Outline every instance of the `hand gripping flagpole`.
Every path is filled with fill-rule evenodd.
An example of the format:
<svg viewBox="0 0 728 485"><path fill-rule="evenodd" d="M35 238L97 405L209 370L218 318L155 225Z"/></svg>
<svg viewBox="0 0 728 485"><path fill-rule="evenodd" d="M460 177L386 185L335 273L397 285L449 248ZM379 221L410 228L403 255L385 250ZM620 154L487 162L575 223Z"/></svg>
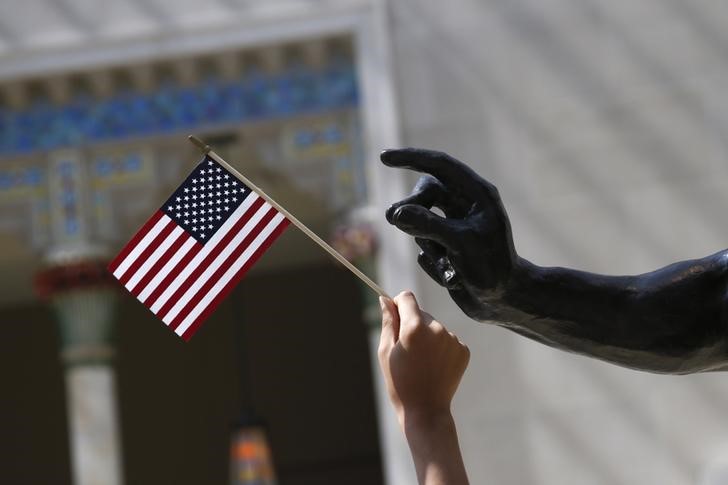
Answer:
<svg viewBox="0 0 728 485"><path fill-rule="evenodd" d="M312 231L289 212L229 164L212 150L210 146L205 143L194 135L190 135L188 139L204 153L220 164L246 185L254 191L282 214L293 224L354 274L378 294L386 298L390 298L386 292L377 284L357 268L337 251Z"/></svg>

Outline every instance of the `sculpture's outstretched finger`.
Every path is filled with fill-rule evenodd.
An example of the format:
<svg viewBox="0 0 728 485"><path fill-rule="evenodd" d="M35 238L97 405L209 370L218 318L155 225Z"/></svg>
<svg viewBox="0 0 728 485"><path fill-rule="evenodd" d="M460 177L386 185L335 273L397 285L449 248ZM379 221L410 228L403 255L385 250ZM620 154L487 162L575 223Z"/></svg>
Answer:
<svg viewBox="0 0 728 485"><path fill-rule="evenodd" d="M461 192L474 200L480 199L484 194L490 197L498 198L498 193L495 186L481 177L468 166L460 161L443 152L416 148L387 149L380 154L381 161L387 166L401 168L406 168L432 175L442 182L449 190Z"/></svg>

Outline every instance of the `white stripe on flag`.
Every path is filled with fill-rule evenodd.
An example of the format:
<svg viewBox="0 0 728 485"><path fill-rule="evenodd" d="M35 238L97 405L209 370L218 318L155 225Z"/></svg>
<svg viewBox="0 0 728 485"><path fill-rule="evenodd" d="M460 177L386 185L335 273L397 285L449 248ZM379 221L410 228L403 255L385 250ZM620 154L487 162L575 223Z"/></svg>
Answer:
<svg viewBox="0 0 728 485"><path fill-rule="evenodd" d="M113 274L119 280L139 256L149 245L153 240L163 229L168 223L172 223L172 221L165 213L160 219L139 242L116 269Z"/></svg>
<svg viewBox="0 0 728 485"><path fill-rule="evenodd" d="M196 243L196 239L189 237L188 241L185 241L178 251L174 253L170 259L154 277L139 295L138 299L143 303L151 294L161 282L177 265L180 261Z"/></svg>
<svg viewBox="0 0 728 485"><path fill-rule="evenodd" d="M181 236L184 231L181 227L176 226L173 230L158 247L144 262L130 279L125 286L130 291L132 291L142 278L146 275L149 270L159 259L176 240Z"/></svg>
<svg viewBox="0 0 728 485"><path fill-rule="evenodd" d="M230 217L219 229L214 235L192 259L170 284L150 308L153 313L157 313L190 275L201 263L204 259L215 247L219 242L230 230L234 225L247 211L250 206L259 198L257 194L251 193L233 213Z"/></svg>
<svg viewBox="0 0 728 485"><path fill-rule="evenodd" d="M228 269L185 318L175 330L176 333L181 336L205 309L224 288L227 284L238 272L259 247L266 241L271 234L286 218L280 213L277 213L232 265Z"/></svg>
<svg viewBox="0 0 728 485"><path fill-rule="evenodd" d="M179 312L184 308L200 289L223 263L227 260L230 255L245 239L269 210L274 210L271 205L265 202L258 210L246 223L241 229L229 242L209 265L205 269L169 311L163 316L162 320L168 325L172 322Z"/></svg>

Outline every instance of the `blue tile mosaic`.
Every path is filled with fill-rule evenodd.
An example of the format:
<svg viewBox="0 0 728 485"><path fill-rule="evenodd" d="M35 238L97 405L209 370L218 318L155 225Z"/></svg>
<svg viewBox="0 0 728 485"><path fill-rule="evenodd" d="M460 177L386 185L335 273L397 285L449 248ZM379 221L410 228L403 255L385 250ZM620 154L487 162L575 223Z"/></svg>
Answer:
<svg viewBox="0 0 728 485"><path fill-rule="evenodd" d="M36 101L22 111L0 109L0 156L23 154L89 143L116 140L132 137L183 132L196 128L292 116L354 106L358 104L359 97L354 66L349 62L333 62L324 68L316 70L300 65L292 65L277 76L255 71L231 83L208 75L195 87L182 87L170 81L162 83L153 93L143 93L130 90L119 91L109 98L97 99L85 94L78 95L65 105L57 106L45 100Z"/></svg>

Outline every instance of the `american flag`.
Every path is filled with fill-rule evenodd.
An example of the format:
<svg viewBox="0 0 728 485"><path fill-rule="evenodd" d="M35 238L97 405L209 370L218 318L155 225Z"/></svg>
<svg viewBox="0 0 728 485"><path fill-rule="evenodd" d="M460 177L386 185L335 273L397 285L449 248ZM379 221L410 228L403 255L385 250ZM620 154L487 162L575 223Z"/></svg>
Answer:
<svg viewBox="0 0 728 485"><path fill-rule="evenodd" d="M143 226L107 268L130 292L182 338L188 340L249 269L289 224L289 220L217 162L207 155L165 203Z"/></svg>

